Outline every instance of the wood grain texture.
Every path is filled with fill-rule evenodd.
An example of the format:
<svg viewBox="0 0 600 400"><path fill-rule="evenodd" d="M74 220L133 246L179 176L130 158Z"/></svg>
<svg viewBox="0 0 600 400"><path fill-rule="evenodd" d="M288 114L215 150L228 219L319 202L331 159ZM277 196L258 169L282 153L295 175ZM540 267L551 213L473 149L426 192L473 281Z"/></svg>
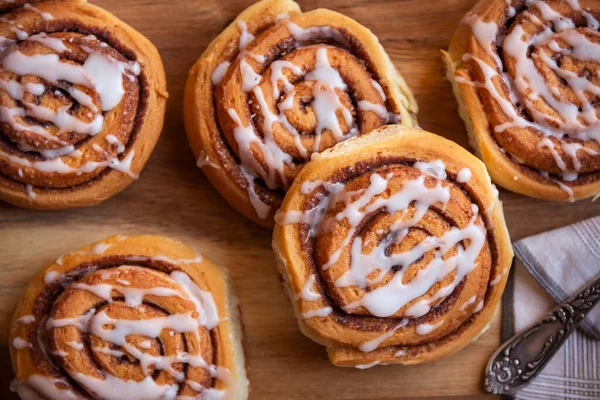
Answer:
<svg viewBox="0 0 600 400"><path fill-rule="evenodd" d="M252 399L380 399L455 396L472 399L486 398L481 387L484 365L500 341L499 314L487 334L463 351L430 364L411 367L396 366L378 367L368 370L340 369L329 364L324 349L301 335L293 318L290 303L281 290L270 246L271 233L241 217L224 202L198 169L186 142L182 118L182 94L188 70L213 38L241 11L250 4L250 0L99 0L94 2L110 11L146 35L158 48L165 64L170 95L163 134L140 179L123 192L99 206L71 211L47 212L18 209L0 202L0 389L1 397L15 399L8 394L8 383L12 378L7 341L10 318L25 284L43 265L61 254L112 234L157 233L172 236L185 242L230 271L241 302L246 335L245 340ZM414 92L420 107L419 122L423 128L447 137L467 147L467 137L448 83L444 78L440 49L446 48L455 27L475 1L447 0L432 2L420 0L359 0L350 2L339 0L300 0L303 10L325 7L344 13L373 30ZM560 204L530 199L501 190L508 225L513 240L600 214L600 204L585 200L576 204Z"/></svg>

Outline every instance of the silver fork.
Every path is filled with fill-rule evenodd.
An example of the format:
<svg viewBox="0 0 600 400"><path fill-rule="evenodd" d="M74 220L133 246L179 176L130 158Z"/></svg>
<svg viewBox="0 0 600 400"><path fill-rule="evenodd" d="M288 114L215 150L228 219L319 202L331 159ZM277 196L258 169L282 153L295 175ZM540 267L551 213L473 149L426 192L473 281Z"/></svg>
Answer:
<svg viewBox="0 0 600 400"><path fill-rule="evenodd" d="M569 298L532 327L506 341L494 354L487 365L484 386L487 391L494 394L514 394L519 390L527 385L539 374L581 322L587 314L600 300L600 275L580 291Z"/></svg>

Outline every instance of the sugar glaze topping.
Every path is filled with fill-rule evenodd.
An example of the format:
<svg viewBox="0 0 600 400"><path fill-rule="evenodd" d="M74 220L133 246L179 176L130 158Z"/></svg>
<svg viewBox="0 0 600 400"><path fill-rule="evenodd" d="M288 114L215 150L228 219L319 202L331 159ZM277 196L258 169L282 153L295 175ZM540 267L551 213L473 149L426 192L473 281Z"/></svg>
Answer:
<svg viewBox="0 0 600 400"><path fill-rule="evenodd" d="M385 174L375 172L370 174L367 187L351 190L345 182L309 181L303 183L300 193L308 195L316 193L316 201L305 211L279 211L275 220L279 225L302 224L307 227L307 236L314 238L321 235L331 235L332 227L342 224L346 229L338 241L337 250L331 250L329 260L317 266L326 271L342 262L349 266L338 273L332 285L336 288L368 288L359 298L342 307L348 313L363 308L372 316L383 318L398 317L397 312L404 307L403 318L392 328L358 346L362 352L371 352L398 333L410 330L419 335L428 335L444 325L444 316L427 323L409 324L411 319L423 317L448 297L467 276L478 267L479 257L487 238L487 229L484 221L492 221L492 215L481 216L478 205L470 203L470 220L464 225L451 227L437 236L431 235L403 252L388 252L389 248L409 235L410 230L421 222L431 207L444 210L450 202L450 185L442 183L448 176L445 165L441 160L418 162L412 166L421 173L415 178L404 180L400 187L394 185L395 176L393 172ZM403 215L386 229L386 237L373 244L360 233L366 217L379 213ZM315 283L315 274L310 274L297 298L306 301L320 301L320 295L311 291ZM463 314L476 314L483 306L483 300L475 307L476 295L464 303L451 306ZM410 266L433 251L433 256L416 274L412 271L409 279L405 277ZM458 174L464 179L457 179L458 184L473 180L470 169L462 168ZM429 295L424 297L442 279L445 283ZM393 266L395 272L390 276Z"/></svg>
<svg viewBox="0 0 600 400"><path fill-rule="evenodd" d="M75 137L77 141L102 134L105 127L105 117L119 106L126 95L125 85L135 81L142 70L139 62L118 60L105 51L109 46L92 35L85 36L77 34L73 37L66 35L41 33L31 34L22 31L16 31L17 40L3 38L6 45L0 55L0 91L7 96L0 107L0 121L12 132L8 137L20 151L41 156L32 158L0 148L0 157L19 168L18 178L27 182L34 173L72 174L77 176L96 171L100 168L111 168L126 174L135 179L138 175L131 170L134 150L127 151L122 139L107 133L104 143L94 139L91 152L80 151L70 137ZM79 51L85 59L81 64L70 62L62 56ZM27 9L39 14L46 21L51 21L53 16L27 4ZM11 28L20 29L14 21L1 18L0 23L8 24ZM30 198L35 199L35 185L28 184L27 192ZM46 48L32 54L30 49L36 44Z"/></svg>
<svg viewBox="0 0 600 400"><path fill-rule="evenodd" d="M74 317L50 318L40 322L40 330L74 327L78 332L91 334L106 345L93 345L91 351L111 357L134 357L146 375L143 380L127 380L103 370L101 376L88 375L80 372L68 374L87 391L93 392L95 396L108 399L126 398L137 399L159 398L164 399L180 399L200 397L204 399L228 399L229 388L219 389L204 386L185 374L177 365L185 364L192 368L205 369L211 378L224 382L228 387L233 384L233 376L229 370L206 361L196 348L169 351L164 355L153 352L153 342L165 340L164 336L193 335L199 342L202 329L210 331L218 327L221 321L214 299L210 292L202 289L184 272L176 270L168 274L147 268L130 265L123 265L108 269L98 269L92 268L67 274L60 274L49 271L44 279L47 286L58 282L72 291L82 291L106 301L108 305L98 309L94 308ZM87 398L64 380L34 374L21 381L13 382L12 389L23 396L36 392L49 398L76 399ZM111 315L110 305L116 302L136 312L150 312L146 303L152 304L155 297L179 299L182 303L181 311L162 316L147 315L139 319L116 318ZM86 351L81 338L74 341L64 342L59 350L51 352L53 357L68 358L81 351ZM131 262L152 260L170 263L174 265L200 263L203 258L175 259L161 255L151 257L132 256L128 258ZM99 242L90 251L81 254L102 255L115 243ZM174 378L169 382L161 383L152 376L152 370L163 371ZM11 345L20 350L33 348L23 337L16 337ZM140 273L147 275L155 286L144 286L132 279ZM15 327L35 323L34 315L27 315L15 320ZM183 387L194 390L197 395L181 395ZM137 342L131 340L140 336L147 339Z"/></svg>
<svg viewBox="0 0 600 400"><path fill-rule="evenodd" d="M272 207L263 201L255 186L262 183L270 190L287 190L299 165L310 160L311 155L339 142L359 134L360 128L356 113L374 114L380 122L378 126L391 122L399 122L400 115L387 109L385 92L379 82L370 77L370 92L375 97L356 98L356 109L349 100L347 92L359 93L363 91L349 90L349 82L340 72L342 66L331 60L338 60L340 48L322 44L307 47L314 48L314 68L294 63L294 54L307 48L305 43L315 37L326 38L347 46L346 38L336 29L328 26L312 26L304 28L296 24L286 14L277 17L276 26L284 26L296 42L287 55L270 63L265 70L266 54L253 53L253 45L256 39L244 21L238 19L237 26L239 30L238 55L235 60L220 62L211 73L211 81L214 86L226 84L225 80L238 70L241 78L241 89L246 95L251 115L232 106L225 110L233 125L233 134L240 162L240 172L245 181L249 199L259 217L264 220L272 212ZM298 109L303 110L305 106L310 107L310 120L315 122L309 129L298 123L292 113ZM309 141L306 130L314 132ZM290 143L281 142L284 136L289 139ZM199 166L209 165L200 161Z"/></svg>
<svg viewBox="0 0 600 400"><path fill-rule="evenodd" d="M520 11L515 9L508 0L506 12L509 17L513 16L519 11L521 20L500 36L500 29L496 21L483 21L480 16L470 13L463 20L470 28L476 40L493 62L489 62L473 54L463 54L463 61L472 61L483 75L483 81L477 82L467 81L458 75L456 82L486 89L495 103L508 119L508 122L493 127L497 133L503 133L515 128L534 131L541 135L537 147L549 153L558 172L550 172L537 168L540 175L565 191L570 201L574 198L570 183L577 180L581 173L590 172L589 167L585 169L582 160L588 158L598 161L600 138L600 113L594 105L600 97L600 83L590 72L600 64L600 35L598 31L599 22L575 0L560 2L528 0ZM556 10L556 6L569 7L571 12L583 17L582 22ZM497 51L501 49L512 73L503 72L504 64ZM511 92L508 98L498 86L498 81ZM514 163L529 165L517 157L510 155ZM529 118L518 107L528 110ZM579 65L584 69L574 71Z"/></svg>

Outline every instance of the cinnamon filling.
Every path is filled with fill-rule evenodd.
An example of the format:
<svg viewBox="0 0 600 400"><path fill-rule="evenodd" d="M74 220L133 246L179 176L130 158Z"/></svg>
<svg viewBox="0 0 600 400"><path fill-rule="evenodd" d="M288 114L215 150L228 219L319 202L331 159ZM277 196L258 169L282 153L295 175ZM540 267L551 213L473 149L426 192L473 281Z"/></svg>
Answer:
<svg viewBox="0 0 600 400"><path fill-rule="evenodd" d="M179 260L163 261L161 257L151 258L135 256L107 256L95 261L76 265L66 274L47 273L45 277L46 287L35 298L31 318L14 324L26 323L26 339L34 363L44 376L56 378L55 389L68 391L73 396L84 396L91 390L97 396L110 396L111 385L125 381L129 383L118 393L125 396L129 390L142 391L151 389L154 396L175 390L180 396L196 396L199 391L210 391L215 377L223 380L225 371L218 371L214 365L215 339L211 331L218 322L218 316L212 314L211 307L212 296L205 291L201 298L193 299L201 291L177 265L196 260ZM28 381L37 391L41 388Z"/></svg>
<svg viewBox="0 0 600 400"><path fill-rule="evenodd" d="M485 302L489 286L497 276L497 250L492 231L484 226L490 222L489 209L469 187L464 169L455 180L447 174L441 161L425 163L381 157L368 163L362 163L340 170L326 182L305 182L300 190L306 195L301 212L288 211L279 214L276 219L279 224L300 223L299 238L305 259L311 266L311 276L300 296L306 302L321 300L328 306L306 314L305 318L330 315L338 323L355 330L383 332L385 339L394 335L394 345L431 345L448 340L471 323ZM415 331L417 335L409 335L407 331Z"/></svg>
<svg viewBox="0 0 600 400"><path fill-rule="evenodd" d="M321 26L303 15L283 19L267 29L251 34L244 22L239 20L240 37L236 52L232 51L214 70L211 78L214 90L215 133L212 144L217 151L225 168L241 187L245 188L258 215L262 218L279 205L286 190L313 153L322 151L341 141L364 133L390 122L398 122L400 112L388 97L387 88L382 87L369 56L358 39L346 30L328 26Z"/></svg>
<svg viewBox="0 0 600 400"><path fill-rule="evenodd" d="M148 87L147 78L135 61L135 55L109 32L83 26L72 20L64 21L51 18L43 24L21 17L25 11L19 10L5 17L9 22L19 23L25 33L13 43L9 43L2 55L2 66L0 70L0 171L7 184L26 185L31 197L35 191L52 190L76 190L79 186L92 184L114 169L135 177L130 167L134 155L131 147L141 128L142 119L147 110Z"/></svg>
<svg viewBox="0 0 600 400"><path fill-rule="evenodd" d="M508 6L486 11L481 14L470 13L462 20L471 30L473 38L463 59L475 81L465 81L459 76L457 82L475 85L490 123L490 129L497 144L510 160L529 176L537 180L552 182L560 187L572 197L571 187L597 180L600 169L600 52L599 13L581 8L578 3L546 0L514 8Z"/></svg>

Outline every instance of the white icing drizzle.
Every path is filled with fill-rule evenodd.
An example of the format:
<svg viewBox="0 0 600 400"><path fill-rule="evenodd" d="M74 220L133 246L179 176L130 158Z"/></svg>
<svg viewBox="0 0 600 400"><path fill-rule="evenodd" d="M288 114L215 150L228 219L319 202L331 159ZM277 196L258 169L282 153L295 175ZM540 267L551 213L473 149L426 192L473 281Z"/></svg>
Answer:
<svg viewBox="0 0 600 400"><path fill-rule="evenodd" d="M24 151L33 151L42 155L43 160L32 161L0 150L0 157L21 167L30 168L44 173L75 174L90 173L99 168L108 167L124 173L135 179L137 175L131 169L134 153L133 149L122 157L111 155L95 143L95 147L104 158L100 161L83 160L79 166L74 166L62 157L81 158L84 153L58 139L50 129L42 125L22 123L22 118L31 117L40 121L48 122L60 132L71 132L93 136L102 131L104 122L103 112L107 112L115 108L121 101L125 93L123 85L124 76L133 81L140 72L140 65L136 62L123 62L84 46L80 47L88 54L83 64L78 64L63 62L57 53L25 55L17 47L6 51L1 54L2 69L20 76L34 76L42 79L53 86L65 81L71 84L66 90L75 101L89 109L87 122L71 114L72 103L53 109L27 101L23 98L26 92L40 97L47 88L44 84L34 83L21 84L17 81L0 81L0 89L4 90L13 100L20 102L22 106L7 107L0 105L0 121L10 124L14 130L30 132L50 142L58 144L62 147L55 149L39 149L22 144L17 145ZM43 32L30 36L21 35L19 39L37 42L58 53L62 53L71 51L62 38L53 37ZM100 110L96 107L91 96L74 85L79 85L97 92L100 102ZM117 144L118 155L125 153L125 146L113 135L107 135L106 139L109 144ZM24 6L40 14L45 21L53 18L49 15L30 5ZM31 187L27 186L27 193L32 199L35 195ZM98 41L96 37L89 35L85 40ZM55 91L56 96L63 97L61 91ZM1 22L14 23L0 17Z"/></svg>
<svg viewBox="0 0 600 400"><path fill-rule="evenodd" d="M472 173L470 169L465 167L465 168L460 169L457 175L457 181L461 183L465 183L469 181L471 179L472 175Z"/></svg>
<svg viewBox="0 0 600 400"><path fill-rule="evenodd" d="M281 101L273 108L267 101L260 85L264 77L255 70L256 65L253 61L262 64L267 60L265 55L252 53L246 49L255 38L243 20L236 20L239 31L238 48L239 71L241 75L241 91L254 94L263 118L260 134L256 131L252 122L246 122L236 109L230 108L226 110L234 125L233 135L240 153L240 171L247 183L246 188L250 201L260 219L266 219L271 211L271 206L265 203L256 192L254 185L255 180L259 178L269 190L286 189L290 183L286 173L287 167L294 167L295 159L282 149L274 137L273 128L274 124L280 124L292 138L299 154L308 161L312 154L320 150L321 137L324 132L330 133L337 143L358 134L359 131L351 110L342 103L338 91L347 90L347 86L339 72L330 64L327 45L318 45L314 69L307 71L289 61L283 60L275 60L268 66L273 93L273 98ZM285 112L294 106L295 90L284 71L299 76L305 73L304 80L315 81L311 106L317 121L311 148L307 149L303 143L302 136L287 118ZM276 21L285 25L299 46L316 35L326 38L330 38L341 44L347 44L344 36L336 29L326 26L303 28L290 21L287 15L282 14ZM400 116L387 110L385 106L361 100L358 105L361 111L372 111L388 122L399 122ZM211 73L211 81L213 85L219 85L231 65L231 61L223 61L217 65ZM372 84L385 103L386 97L382 87L377 81L372 80ZM345 129L340 126L340 116L345 121ZM262 155L260 161L255 158L256 151ZM198 164L207 166L199 157Z"/></svg>
<svg viewBox="0 0 600 400"><path fill-rule="evenodd" d="M11 384L11 391L16 392L22 400L39 400L50 399L73 400L86 400L86 398L77 394L73 390L68 389L69 385L65 380L37 374L34 374L27 377L25 380L21 381L15 379ZM60 387L56 385L60 383Z"/></svg>
<svg viewBox="0 0 600 400"><path fill-rule="evenodd" d="M248 193L250 201L258 215L262 219L266 219L271 211L271 206L263 202L256 192L254 186L254 182L256 178L249 172L247 168L243 166L240 166L240 170L247 182L247 186L246 189Z"/></svg>
<svg viewBox="0 0 600 400"><path fill-rule="evenodd" d="M14 347L17 349L31 348L32 347L31 343L24 339L20 337L15 337L12 342L13 347Z"/></svg>
<svg viewBox="0 0 600 400"><path fill-rule="evenodd" d="M414 167L420 170L425 174L429 175L441 180L445 180L447 177L445 164L440 160L435 160L431 162L423 162L419 161L414 164Z"/></svg>
<svg viewBox="0 0 600 400"><path fill-rule="evenodd" d="M73 84L79 84L94 90L98 93L103 111L109 111L118 105L124 94L124 89L122 83L122 76L127 72L136 69L132 65L119 61L88 48L89 54L84 64L80 65L61 62L59 56L55 54L42 54L26 55L17 50L12 51L2 57L2 65L5 70L22 76L31 75L39 77L53 84L57 84L61 80L67 81Z"/></svg>
<svg viewBox="0 0 600 400"><path fill-rule="evenodd" d="M284 112L289 105L284 101L278 114L273 113L267 104L263 93L258 84L262 79L244 59L240 63L240 70L242 74L242 89L254 93L264 115L263 130L263 137L257 134L252 124L244 126L236 111L232 108L228 109L228 114L235 123L234 136L240 150L242 173L246 178L249 197L260 218L266 218L270 211L270 207L260 200L254 191L253 179L260 176L270 190L276 188L280 179L286 188L288 184L285 174L285 166L293 163L292 157L280 148L273 135L273 123L281 123L296 139L296 144L301 153L308 156L301 144L298 133L288 122ZM336 112L341 111L348 126L352 125L352 113L341 104L335 89L347 87L339 74L328 62L326 47L320 47L317 51L316 68L305 76L305 80L317 80L320 84L315 86L313 92L314 98L312 106L317 116L316 136L312 151L317 151L320 143L320 137L323 131L329 130L339 142L358 132L356 128L351 129L350 135L344 135L339 124ZM272 78L274 95L279 96L278 82L283 82L284 92L288 100L293 100L293 87L282 72L285 67L297 75L303 72L300 68L287 61L275 61L272 66ZM257 148L261 154L267 169L253 157L252 148Z"/></svg>
<svg viewBox="0 0 600 400"><path fill-rule="evenodd" d="M394 355L396 357L402 357L407 355L406 350L402 349L398 350L397 350Z"/></svg>
<svg viewBox="0 0 600 400"><path fill-rule="evenodd" d="M347 86L338 72L330 66L326 47L321 47L317 50L316 57L316 64L314 69L304 76L306 80L311 80L325 83L332 88L338 88L344 90L348 87Z"/></svg>
<svg viewBox="0 0 600 400"><path fill-rule="evenodd" d="M142 400L151 398L168 399L175 399L178 388L178 384L168 385L161 385L155 382L151 375L139 382L131 380L123 380L105 372L102 380L91 376L80 373L75 374L73 378L89 390L99 395L106 400L120 400L124 398L135 400Z"/></svg>
<svg viewBox="0 0 600 400"><path fill-rule="evenodd" d="M203 311L198 318L199 324L206 327L211 330L217 326L219 322L218 311L216 305L212 296L209 292L202 290L191 280L187 274L179 271L175 271L171 274L171 278L181 286L183 290L194 303L197 309Z"/></svg>
<svg viewBox="0 0 600 400"><path fill-rule="evenodd" d="M476 313L480 312L483 308L484 304L484 300L481 300L476 307L474 311L474 313Z"/></svg>
<svg viewBox="0 0 600 400"><path fill-rule="evenodd" d="M229 61L226 61L219 63L215 69L213 71L211 75L211 80L212 84L216 86L220 83L228 69L231 63Z"/></svg>
<svg viewBox="0 0 600 400"><path fill-rule="evenodd" d="M332 313L332 308L328 306L326 306L315 310L311 310L303 313L302 315L304 319L306 319L316 317L326 317Z"/></svg>
<svg viewBox="0 0 600 400"><path fill-rule="evenodd" d="M473 296L458 309L461 311L462 311L466 310L468 306L469 306L475 302L477 297L475 294L474 296Z"/></svg>
<svg viewBox="0 0 600 400"><path fill-rule="evenodd" d="M144 289L124 287L115 286L111 284L101 284L89 285L81 283L77 283L70 286L75 289L81 289L89 291L102 298L108 302L112 302L113 295L113 291L121 293L124 297L125 303L132 308L141 305L145 296L177 296L180 292L176 289L164 288L160 287L148 289Z"/></svg>
<svg viewBox="0 0 600 400"><path fill-rule="evenodd" d="M295 299L303 299L304 301L311 302L321 299L321 295L317 292L312 290L312 288L315 283L315 275L311 274L309 278L300 293L295 295Z"/></svg>
<svg viewBox="0 0 600 400"><path fill-rule="evenodd" d="M31 10L37 12L39 15L40 13L41 18L46 21L49 21L54 19L52 15L50 13L42 11L28 3L27 3L23 5L23 8Z"/></svg>
<svg viewBox="0 0 600 400"><path fill-rule="evenodd" d="M501 274L497 274L489 283L489 286L492 287L493 287L499 283L502 277L502 275Z"/></svg>
<svg viewBox="0 0 600 400"><path fill-rule="evenodd" d="M16 324L25 324L25 325L33 323L35 321L35 317L32 315L26 315L21 317L16 320L15 321Z"/></svg>
<svg viewBox="0 0 600 400"><path fill-rule="evenodd" d="M110 355L116 357L121 357L126 356L124 352L118 350L114 350L107 347L94 347L93 350L97 352Z"/></svg>
<svg viewBox="0 0 600 400"><path fill-rule="evenodd" d="M83 344L78 342L73 342L74 341L70 342L66 342L67 345L75 350L80 351L84 349L84 345Z"/></svg>
<svg viewBox="0 0 600 400"><path fill-rule="evenodd" d="M112 244L110 243L100 242L95 245L94 245L90 251L91 254L98 255L103 255L106 250L112 246Z"/></svg>
<svg viewBox="0 0 600 400"><path fill-rule="evenodd" d="M416 329L416 333L419 335L426 335L430 333L441 326L445 322L442 320L434 324L428 324L426 323L417 325Z"/></svg>
<svg viewBox="0 0 600 400"><path fill-rule="evenodd" d="M204 151L200 151L196 164L197 167L201 168L205 166L209 166L216 169L220 169L221 167L217 164L213 162L209 159L209 157Z"/></svg>
<svg viewBox="0 0 600 400"><path fill-rule="evenodd" d="M262 78L262 76L256 73L253 69L245 60L240 60L240 70L242 74L242 91L249 92L259 84Z"/></svg>
<svg viewBox="0 0 600 400"><path fill-rule="evenodd" d="M294 299L298 300L301 299L308 302L313 302L322 299L322 296L317 292L312 290L312 288L315 283L315 275L311 274L308 279L306 283L300 293L294 295ZM326 317L332 313L333 309L329 306L324 307L312 310L302 313L302 317L305 319L316 317Z"/></svg>
<svg viewBox="0 0 600 400"><path fill-rule="evenodd" d="M47 285L57 282L64 286L72 281L80 278L96 271L94 267L88 269L79 271L73 271L66 273L60 273L56 271L48 271L44 277L44 283ZM203 259L201 255L190 259L173 259L164 255L157 255L152 257L142 256L129 256L125 257L126 260L131 262L150 261L161 261L177 265L200 264ZM99 242L88 252L82 251L66 253L61 256L56 260L56 264L62 265L62 260L65 256L84 255L103 255L104 253L112 244L103 242ZM126 236L122 236L117 240L122 240L126 238Z"/></svg>
<svg viewBox="0 0 600 400"><path fill-rule="evenodd" d="M355 366L355 368L360 369L368 369L373 367L381 363L379 362L381 361L374 361L374 362L366 364L360 364Z"/></svg>
<svg viewBox="0 0 600 400"><path fill-rule="evenodd" d="M28 32L22 30L23 26L17 25L14 21L8 20L8 19L4 17L0 17L0 22L7 23L10 25L9 29L14 33L15 33L18 39L19 40L23 41L27 39L29 37L29 33L26 33Z"/></svg>
<svg viewBox="0 0 600 400"><path fill-rule="evenodd" d="M125 151L125 147L123 143L115 136L111 134L109 134L105 136L105 138L108 143L112 145L116 144L117 146L117 150L119 153L123 153Z"/></svg>
<svg viewBox="0 0 600 400"><path fill-rule="evenodd" d="M27 194L30 199L35 199L36 195L36 194L33 190L33 186L28 184L27 186L26 184L26 190Z"/></svg>
<svg viewBox="0 0 600 400"><path fill-rule="evenodd" d="M358 101L358 106L361 110L366 111L372 111L376 113L379 117L386 120L386 123L392 123L396 124L400 122L401 118L401 115L387 110L386 106L374 104L364 100ZM387 97L381 85L375 80L371 78L371 84L377 91L381 98L384 103L387 101Z"/></svg>
<svg viewBox="0 0 600 400"><path fill-rule="evenodd" d="M240 51L244 49L251 42L255 39L255 36L253 35L248 31L246 23L242 20L238 20L237 22L238 28L239 28L241 33L239 41L238 48Z"/></svg>
<svg viewBox="0 0 600 400"><path fill-rule="evenodd" d="M259 174L269 188L272 189L276 188L277 176L285 180L284 169L284 162L291 162L291 156L278 147L273 137L270 129L265 132L265 136L263 141L255 131L252 124L245 126L242 123L237 113L233 108L229 108L228 113L231 118L237 125L234 129L234 136L240 150L242 172L250 174L255 178L255 173ZM251 150L252 146L257 147L262 154L269 170L266 171L254 157ZM256 93L262 93L258 87ZM249 187L252 186L249 181Z"/></svg>
<svg viewBox="0 0 600 400"><path fill-rule="evenodd" d="M544 135L537 147L548 149L556 165L562 172L561 179L553 178L543 171L539 171L542 176L559 186L573 202L573 190L564 183L576 180L582 166L578 156L579 151L595 156L597 152L578 143L570 143L562 139L566 137L584 142L593 141L600 143L600 121L590 99L600 96L600 86L596 86L588 77L578 75L562 67L544 51L536 52L528 56L531 48L547 45L552 51L562 56L572 56L580 60L600 63L600 44L591 41L584 35L598 30L599 23L590 13L580 7L577 0L567 1L573 11L581 13L587 20L587 29L576 29L574 21L556 11L545 0L526 2L527 10L522 11L523 15L539 27L539 31L529 35L521 25L516 25L506 37L498 38L498 25L493 21L483 22L479 16L471 13L462 20L470 26L475 38L493 60L495 65L489 65L483 60L471 54L464 54L463 61L474 60L484 75L484 82L470 82L456 76L457 82L470 84L487 90L500 108L511 121L495 127L497 133L512 128L532 128ZM562 96L557 87L550 86L534 63L541 63L565 81L581 106L571 103L567 96ZM493 48L501 45L504 55L513 59L516 79L512 80L507 74L501 73L503 63ZM533 102L540 100L551 108L559 118L544 113L536 109ZM534 123L528 120L516 110L513 103L521 102L531 113ZM499 80L508 86L511 98L507 99L504 93L496 88L494 80ZM574 169L570 169L557 149L561 149L572 161ZM514 16L516 11L507 0L507 16ZM528 10L538 9L541 19ZM551 137L558 139L554 142Z"/></svg>
<svg viewBox="0 0 600 400"><path fill-rule="evenodd" d="M396 267L394 274L386 283L364 292L361 298L344 307L349 310L363 307L376 317L390 317L412 302L403 315L407 317L419 317L428 313L433 305L450 295L462 280L477 267L477 259L485 243L487 233L484 225L476 219L480 209L472 203L470 222L461 228L453 227L439 236L430 236L406 251L390 254L386 251L391 244L400 242L411 227L416 226L432 206L444 208L450 199L449 186L441 184L447 176L446 167L440 159L427 162L416 162L413 166L422 172L419 177L402 182L402 187L391 193L387 190L389 182L394 179L394 172L389 173L384 177L377 173L370 174L368 187L350 192L343 183L333 183L318 181L304 183L301 188L302 193L310 193L322 185L328 194L317 194L318 202L312 209L303 212L295 211L280 212L276 217L277 224L290 224L303 223L311 226L310 235L318 233L326 235L331 226L343 222L348 229L337 250L332 253L328 261L320 267L325 270L337 263L344 249L350 248L349 267L334 283L336 287L355 287L363 289L370 285L381 283L391 270ZM389 235L365 254L362 237L355 233L365 217L378 210L384 210L391 215L397 212L405 213L409 206L415 209L411 218L404 217L397 220L389 229ZM416 273L415 277L407 283L402 283L408 267L433 250L434 258ZM377 338L360 346L362 351L371 351L405 324L407 319L401 324ZM438 282L449 275L454 275L453 280L425 299L420 299ZM322 221L322 216L329 207L340 203L345 205L335 214ZM425 185L425 180L430 176L436 179L435 186ZM453 247L458 250L452 257L445 256ZM417 331L426 332L427 326L421 326Z"/></svg>
<svg viewBox="0 0 600 400"><path fill-rule="evenodd" d="M288 30L297 42L305 42L315 37L331 39L347 47L349 47L346 39L342 33L338 30L329 26L315 26L307 28L303 28L288 19L282 19L281 23L285 24Z"/></svg>
<svg viewBox="0 0 600 400"><path fill-rule="evenodd" d="M131 171L131 166L135 152L132 149L122 160L117 157L112 157L107 154L107 160L103 161L86 161L81 167L71 167L60 158L36 161L32 161L15 156L0 150L0 154L11 162L19 166L33 168L41 172L60 173L89 173L101 167L109 167L124 173L134 179L138 179L138 174Z"/></svg>
<svg viewBox="0 0 600 400"><path fill-rule="evenodd" d="M199 288L185 272L175 271L170 274L170 278L177 284L177 288L163 287L140 288L124 287L107 283L86 284L80 283L71 284L70 288L89 291L109 302L115 297L123 296L127 305L134 307L140 305L146 296L177 296L193 302L195 311L187 311L164 316L138 320L113 319L103 310L97 311L93 309L82 315L72 318L50 319L44 324L49 329L72 326L83 332L87 332L122 349L118 350L107 347L97 347L92 350L117 357L128 355L136 358L144 371L149 372L149 366L168 372L179 382L183 382L185 375L173 368L173 364L182 363L206 369L212 377L224 382L230 387L233 383L233 375L225 368L208 364L201 355L180 351L171 355L152 355L139 349L150 349L152 344L149 339L159 337L163 331L167 330L171 336L176 333L197 333L200 326L210 330L214 329L220 322L216 305L211 294ZM169 385L159 384L149 374L143 381L129 381L104 372L102 378L98 378L80 373L73 374L72 378L99 397L106 399L145 399L150 398L181 399L187 396L177 396L180 384ZM206 388L194 381L184 381L204 399L227 399L229 388L221 390ZM55 382L33 374L25 381L15 383L19 385L28 385L41 393L50 393ZM110 277L115 278L122 274L142 267L123 266L95 272L104 280ZM164 256L140 257L144 259L169 260L174 263L185 263L200 262L201 258L174 260ZM138 335L148 338L134 345L125 339L132 335ZM66 345L77 351L84 350L84 345L79 342L67 342ZM28 347L27 343L16 338L12 345L19 349ZM77 398L72 390L61 390L62 398ZM53 352L55 356L68 357L70 353L61 350ZM95 246L96 251L103 252L102 242ZM25 316L22 320L29 321L31 316ZM47 281L54 282L55 277Z"/></svg>
<svg viewBox="0 0 600 400"><path fill-rule="evenodd" d="M408 323L408 319L404 319L391 330L372 340L362 343L359 347L360 350L364 352L371 352L378 348L381 343L392 336L398 329L404 326Z"/></svg>

